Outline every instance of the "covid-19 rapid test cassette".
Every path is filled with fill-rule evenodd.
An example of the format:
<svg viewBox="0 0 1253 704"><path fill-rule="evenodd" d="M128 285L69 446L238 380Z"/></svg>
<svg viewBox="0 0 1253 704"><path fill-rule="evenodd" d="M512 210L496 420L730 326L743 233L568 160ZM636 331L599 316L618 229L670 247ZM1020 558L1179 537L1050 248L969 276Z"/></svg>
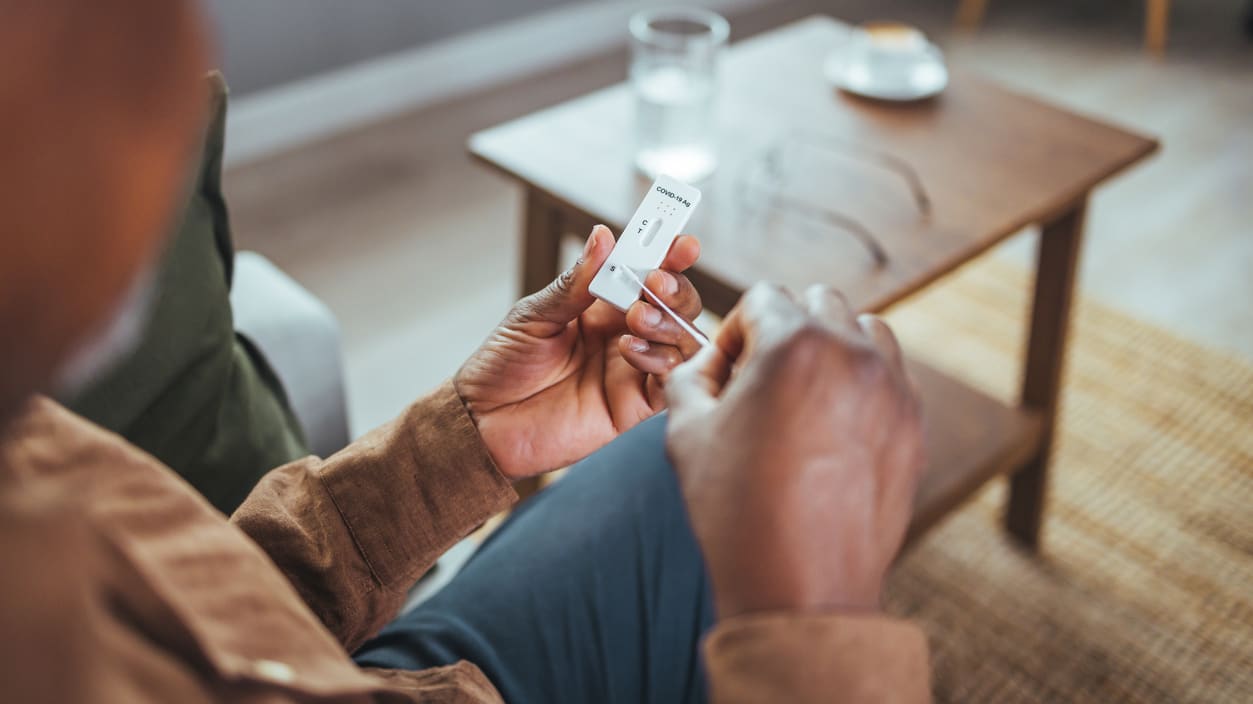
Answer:
<svg viewBox="0 0 1253 704"><path fill-rule="evenodd" d="M698 189L662 174L651 186L618 240L607 260L592 280L589 289L594 296L625 312L640 296L643 289L642 281L648 273L660 266L674 240L685 226L700 200L701 194Z"/></svg>

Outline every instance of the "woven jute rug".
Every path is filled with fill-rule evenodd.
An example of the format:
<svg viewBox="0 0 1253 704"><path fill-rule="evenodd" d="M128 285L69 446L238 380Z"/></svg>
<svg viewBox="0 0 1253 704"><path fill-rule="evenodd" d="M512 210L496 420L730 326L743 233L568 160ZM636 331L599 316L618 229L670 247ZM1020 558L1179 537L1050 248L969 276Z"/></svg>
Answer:
<svg viewBox="0 0 1253 704"><path fill-rule="evenodd" d="M971 702L1253 702L1253 366L1237 358L1203 348L1080 297L1075 311L1042 552L1034 555L1016 547L1000 528L1005 481L996 480L929 534L901 561L888 586L888 609L923 624L931 640L936 701ZM1032 276L1013 264L986 257L890 314L904 345L931 363L1006 401L1015 398Z"/></svg>

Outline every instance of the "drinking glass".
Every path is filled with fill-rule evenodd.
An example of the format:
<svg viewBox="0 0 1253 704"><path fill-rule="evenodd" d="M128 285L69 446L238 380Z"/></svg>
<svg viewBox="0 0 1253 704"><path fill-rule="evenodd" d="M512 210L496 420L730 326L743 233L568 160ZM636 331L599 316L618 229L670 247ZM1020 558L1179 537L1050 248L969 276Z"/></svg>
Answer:
<svg viewBox="0 0 1253 704"><path fill-rule="evenodd" d="M686 182L698 181L711 173L716 165L716 88L718 63L729 33L729 23L718 14L699 8L674 7L648 9L633 15L629 24L632 40L632 58L630 72L636 103L636 141L635 162L638 169L650 177L665 174Z"/></svg>

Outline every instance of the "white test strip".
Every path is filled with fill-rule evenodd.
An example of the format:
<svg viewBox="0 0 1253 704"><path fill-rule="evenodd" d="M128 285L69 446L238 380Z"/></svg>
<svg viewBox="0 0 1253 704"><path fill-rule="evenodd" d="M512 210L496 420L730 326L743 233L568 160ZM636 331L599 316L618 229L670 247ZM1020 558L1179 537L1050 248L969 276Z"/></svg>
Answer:
<svg viewBox="0 0 1253 704"><path fill-rule="evenodd" d="M643 286L641 278L662 263L673 241L686 225L702 194L698 189L662 174L651 186L618 240L608 258L591 282L589 289L593 295L625 312L640 297ZM623 269L629 269L633 276L624 275Z"/></svg>
<svg viewBox="0 0 1253 704"><path fill-rule="evenodd" d="M703 348L713 344L708 337L692 324L685 320L662 301L659 296L646 287L643 281L630 269L623 269L624 273L636 281L645 295L657 306L672 318L679 326L699 343Z"/></svg>

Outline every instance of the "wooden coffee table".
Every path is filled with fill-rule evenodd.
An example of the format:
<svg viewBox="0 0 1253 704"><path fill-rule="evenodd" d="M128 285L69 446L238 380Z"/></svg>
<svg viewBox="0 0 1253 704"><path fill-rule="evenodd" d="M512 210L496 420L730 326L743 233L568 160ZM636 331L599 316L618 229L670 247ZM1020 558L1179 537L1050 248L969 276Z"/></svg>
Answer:
<svg viewBox="0 0 1253 704"><path fill-rule="evenodd" d="M1020 404L1010 408L921 364L911 363L927 412L930 467L918 494L910 538L915 538L996 475L1013 474L1005 526L1029 546L1038 545L1073 286L1088 196L1097 185L1156 150L1156 141L1015 93L958 69L941 97L909 106L861 100L832 90L822 76L822 61L849 29L826 17L812 17L735 45L728 51L721 78L719 169L701 185L704 199L687 230L702 238L703 256L690 275L711 311L725 315L745 289L760 280L772 280L799 289L816 281L839 287L858 310L882 311L1030 224L1040 224L1037 275ZM621 230L649 183L632 168L633 97L624 83L475 134L468 145L474 157L517 180L526 189L521 294L538 290L556 276L562 237L585 235L596 222ZM886 261L877 264L870 243L877 242Z"/></svg>

